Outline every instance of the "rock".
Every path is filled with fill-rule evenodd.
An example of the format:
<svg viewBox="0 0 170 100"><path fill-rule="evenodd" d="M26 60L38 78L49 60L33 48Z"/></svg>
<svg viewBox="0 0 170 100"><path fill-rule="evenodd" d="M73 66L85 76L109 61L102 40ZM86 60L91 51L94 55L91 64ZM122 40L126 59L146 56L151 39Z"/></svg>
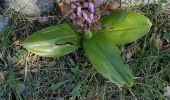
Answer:
<svg viewBox="0 0 170 100"><path fill-rule="evenodd" d="M54 5L53 0L4 0L6 6L11 8L15 10L16 11L21 12L25 14L35 16L39 16L44 13L49 13L54 9Z"/></svg>
<svg viewBox="0 0 170 100"><path fill-rule="evenodd" d="M52 11L54 8L54 0L37 0L36 4L42 13L43 12L47 12L47 13ZM32 0L34 1L36 0Z"/></svg>
<svg viewBox="0 0 170 100"><path fill-rule="evenodd" d="M64 100L64 98L62 97L56 97L56 99L54 100Z"/></svg>
<svg viewBox="0 0 170 100"><path fill-rule="evenodd" d="M126 5L127 6L132 5L136 5L145 4L143 5L152 4L157 4L159 0L121 0L121 3L124 7ZM120 1L118 0L98 0L102 3L106 3L112 1Z"/></svg>
<svg viewBox="0 0 170 100"><path fill-rule="evenodd" d="M23 93L28 93L28 86L27 86L23 83L19 83L18 86L19 86L19 90Z"/></svg>
<svg viewBox="0 0 170 100"><path fill-rule="evenodd" d="M4 32L9 24L9 17L7 16L0 15L0 35Z"/></svg>
<svg viewBox="0 0 170 100"><path fill-rule="evenodd" d="M168 18L170 18L170 0L166 1L166 2L162 4L163 12L169 14Z"/></svg>
<svg viewBox="0 0 170 100"><path fill-rule="evenodd" d="M163 96L166 97L170 97L170 86L166 86L164 89L164 93Z"/></svg>
<svg viewBox="0 0 170 100"><path fill-rule="evenodd" d="M157 4L159 0L122 0L122 3L127 5L128 7L129 3L131 5L137 5L144 4L142 5L153 4Z"/></svg>

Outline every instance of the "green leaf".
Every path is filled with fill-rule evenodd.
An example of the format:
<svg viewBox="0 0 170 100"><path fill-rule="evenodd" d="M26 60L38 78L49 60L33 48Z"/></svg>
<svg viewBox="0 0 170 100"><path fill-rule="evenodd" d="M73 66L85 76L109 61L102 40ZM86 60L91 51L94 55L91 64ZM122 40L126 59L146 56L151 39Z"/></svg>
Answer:
<svg viewBox="0 0 170 100"><path fill-rule="evenodd" d="M170 39L170 33L166 32L168 33L164 33L163 35L163 38L168 42Z"/></svg>
<svg viewBox="0 0 170 100"><path fill-rule="evenodd" d="M105 37L110 40L117 44L123 44L131 42L136 40L143 36L147 33L148 33L152 24L150 22L148 18L140 14L135 12L125 11L116 11L106 16L101 19L101 22L104 27L104 29L100 30L99 33L100 34L104 37Z"/></svg>
<svg viewBox="0 0 170 100"><path fill-rule="evenodd" d="M67 82L71 81L70 80L66 80L55 84L52 84L50 88L54 90L56 90L60 88L61 86Z"/></svg>
<svg viewBox="0 0 170 100"><path fill-rule="evenodd" d="M111 82L115 83L119 86L123 86L125 84L129 86L132 86L133 82L132 78L132 74L131 72L125 64L124 66L124 62L121 56L121 53L116 45L115 45L110 41L105 38L98 36L95 37L89 40L84 40L83 45L85 52L86 55L91 62L93 66L94 66L96 70L106 78L110 80Z"/></svg>
<svg viewBox="0 0 170 100"><path fill-rule="evenodd" d="M23 44L24 48L25 48L30 51L41 56L52 57L56 57L65 55L70 53L76 50L79 46L79 38L77 34L75 34L75 33L70 25L66 24L62 24L60 25L52 26L41 30L34 33L28 38L25 40Z"/></svg>

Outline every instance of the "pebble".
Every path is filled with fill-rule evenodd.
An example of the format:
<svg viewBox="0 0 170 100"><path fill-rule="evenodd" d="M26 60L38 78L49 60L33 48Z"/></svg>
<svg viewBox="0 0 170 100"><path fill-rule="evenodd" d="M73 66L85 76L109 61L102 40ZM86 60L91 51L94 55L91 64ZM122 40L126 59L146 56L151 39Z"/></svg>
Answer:
<svg viewBox="0 0 170 100"><path fill-rule="evenodd" d="M29 15L34 16L39 16L44 13L51 13L49 12L53 11L54 7L54 3L53 0L4 0L4 5L8 7L9 8L11 8L16 11L19 12Z"/></svg>
<svg viewBox="0 0 170 100"><path fill-rule="evenodd" d="M9 17L7 16L0 15L0 35L6 30L8 25L9 25Z"/></svg>

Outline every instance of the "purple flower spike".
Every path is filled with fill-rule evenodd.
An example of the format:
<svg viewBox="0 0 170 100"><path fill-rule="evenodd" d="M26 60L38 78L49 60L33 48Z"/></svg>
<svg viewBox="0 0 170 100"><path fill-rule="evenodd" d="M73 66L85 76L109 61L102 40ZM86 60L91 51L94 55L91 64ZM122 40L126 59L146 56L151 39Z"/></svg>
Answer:
<svg viewBox="0 0 170 100"><path fill-rule="evenodd" d="M78 0L69 0L72 2L76 2Z"/></svg>
<svg viewBox="0 0 170 100"><path fill-rule="evenodd" d="M89 24L93 22L92 21L86 13L83 13L83 16L84 18Z"/></svg>
<svg viewBox="0 0 170 100"><path fill-rule="evenodd" d="M91 2L89 3L88 4L88 8L91 12L92 13L96 12L95 11L94 6L92 2Z"/></svg>
<svg viewBox="0 0 170 100"><path fill-rule="evenodd" d="M88 3L84 2L86 3L83 3L83 5L86 9L88 7Z"/></svg>
<svg viewBox="0 0 170 100"><path fill-rule="evenodd" d="M81 7L78 7L77 9L77 13L78 17L82 17L82 12Z"/></svg>
<svg viewBox="0 0 170 100"><path fill-rule="evenodd" d="M76 30L76 31L80 32L81 31L85 31L91 29L100 29L101 27L99 20L100 18L100 10L99 5L101 0L70 0L71 4L72 5L70 5L73 12L72 11L72 16L70 16L70 20L71 19L74 26Z"/></svg>
<svg viewBox="0 0 170 100"><path fill-rule="evenodd" d="M89 16L89 17L92 21L94 18L94 14L92 12Z"/></svg>

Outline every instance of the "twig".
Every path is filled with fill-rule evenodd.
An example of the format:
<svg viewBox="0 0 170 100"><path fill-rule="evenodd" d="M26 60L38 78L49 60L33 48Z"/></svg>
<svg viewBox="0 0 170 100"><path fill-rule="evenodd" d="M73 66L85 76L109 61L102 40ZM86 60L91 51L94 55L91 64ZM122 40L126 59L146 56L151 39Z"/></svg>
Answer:
<svg viewBox="0 0 170 100"><path fill-rule="evenodd" d="M5 79L3 75L2 74L1 72L0 75L4 81L4 79Z"/></svg>
<svg viewBox="0 0 170 100"><path fill-rule="evenodd" d="M128 88L129 92L131 93L135 100L137 100L137 98L130 88Z"/></svg>

